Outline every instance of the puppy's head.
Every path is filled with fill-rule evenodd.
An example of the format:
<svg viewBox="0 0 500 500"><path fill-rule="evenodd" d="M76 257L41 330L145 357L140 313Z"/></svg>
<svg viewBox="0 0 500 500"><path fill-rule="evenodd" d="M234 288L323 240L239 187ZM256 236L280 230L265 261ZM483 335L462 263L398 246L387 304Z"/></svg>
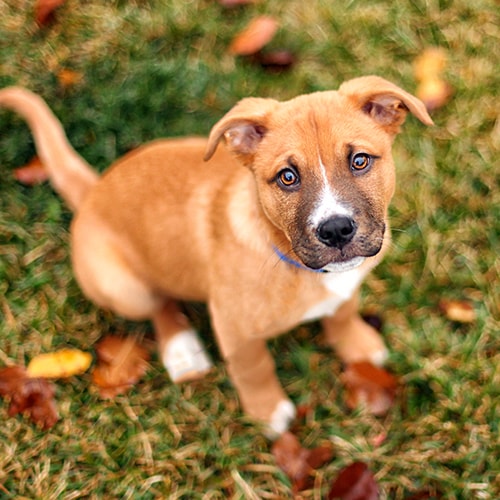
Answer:
<svg viewBox="0 0 500 500"><path fill-rule="evenodd" d="M347 81L338 90L309 94L281 103L272 99L249 98L240 102L215 125L210 134L205 159L210 159L223 136L230 151L254 173L262 208L271 223L282 232L289 241L293 251L306 267L337 271L357 267L368 257L376 255L382 247L386 228L387 209L394 191L395 176L391 150L392 142L409 111L428 126L433 123L422 102L393 84L379 77L368 76Z"/></svg>

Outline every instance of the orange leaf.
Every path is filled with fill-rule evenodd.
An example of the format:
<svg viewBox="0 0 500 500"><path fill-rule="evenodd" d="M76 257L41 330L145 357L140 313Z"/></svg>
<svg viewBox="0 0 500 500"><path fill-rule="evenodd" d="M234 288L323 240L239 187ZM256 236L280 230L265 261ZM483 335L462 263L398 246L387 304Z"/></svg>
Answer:
<svg viewBox="0 0 500 500"><path fill-rule="evenodd" d="M44 26L49 24L53 20L54 16L54 12L56 8L65 3L65 0L36 0L34 8L35 10L35 20L39 26Z"/></svg>
<svg viewBox="0 0 500 500"><path fill-rule="evenodd" d="M474 309L472 305L468 302L460 300L448 300L444 299L440 301L439 306L440 309L450 321L453 321L461 323L470 323L474 322L476 318L476 314Z"/></svg>
<svg viewBox="0 0 500 500"><path fill-rule="evenodd" d="M379 500L379 490L374 478L367 465L361 462L355 462L341 470L338 476L334 482L328 496L328 500L333 500L337 499L344 500Z"/></svg>
<svg viewBox="0 0 500 500"><path fill-rule="evenodd" d="M444 106L448 101L452 93L452 90L450 85L439 77L424 79L418 86L415 92L415 94L425 105L429 112Z"/></svg>
<svg viewBox="0 0 500 500"><path fill-rule="evenodd" d="M48 180L49 176L48 172L37 156L34 156L30 162L24 166L14 169L14 178L23 184L31 186L42 183Z"/></svg>
<svg viewBox="0 0 500 500"><path fill-rule="evenodd" d="M441 48L431 47L424 50L420 56L414 61L414 71L415 77L419 82L415 94L425 104L427 109L431 111L444 106L448 101L452 93L451 86L443 79L441 75L446 66L447 61L446 52Z"/></svg>
<svg viewBox="0 0 500 500"><path fill-rule="evenodd" d="M373 415L382 416L392 407L396 395L397 385L397 379L391 374L385 370L377 367L368 362L349 363L341 377L346 389L346 403L349 408L353 409L364 405Z"/></svg>
<svg viewBox="0 0 500 500"><path fill-rule="evenodd" d="M235 37L230 45L229 50L232 54L241 56L254 54L258 52L272 40L278 29L278 23L274 18L267 16L259 16L250 21L246 28Z"/></svg>
<svg viewBox="0 0 500 500"><path fill-rule="evenodd" d="M301 491L305 489L310 485L314 470L331 461L333 454L331 446L322 446L312 449L303 448L298 439L292 432L284 432L274 443L271 450L277 464L287 475L292 483L293 492Z"/></svg>
<svg viewBox="0 0 500 500"><path fill-rule="evenodd" d="M17 366L13 366L0 369L0 396L7 397L10 401L10 405L8 411L8 415L12 417L20 413L26 413L31 419L35 423L45 429L52 427L57 421L59 417L53 398L55 393L53 385L44 379L38 378L30 378L23 367Z"/></svg>
<svg viewBox="0 0 500 500"><path fill-rule="evenodd" d="M131 387L136 384L145 373L148 367L149 353L132 338L124 338L116 336L108 336L103 339L96 345L96 349L99 362L92 374L93 383L98 386L101 397L106 398L111 398L117 395L125 392Z"/></svg>
<svg viewBox="0 0 500 500"><path fill-rule="evenodd" d="M57 78L60 84L63 88L67 88L73 86L82 81L83 77L82 73L68 69L63 68L57 73Z"/></svg>

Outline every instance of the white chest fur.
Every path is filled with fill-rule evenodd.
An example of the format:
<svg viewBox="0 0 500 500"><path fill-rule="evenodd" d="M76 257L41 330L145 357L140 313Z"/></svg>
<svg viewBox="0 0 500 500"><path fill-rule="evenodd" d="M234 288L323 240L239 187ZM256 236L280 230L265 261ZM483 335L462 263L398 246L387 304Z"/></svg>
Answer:
<svg viewBox="0 0 500 500"><path fill-rule="evenodd" d="M324 287L328 293L327 297L310 308L303 316L302 321L310 321L319 319L325 316L331 316L336 312L340 305L351 298L368 271L364 269L357 268L348 271L337 273L326 273L322 278Z"/></svg>

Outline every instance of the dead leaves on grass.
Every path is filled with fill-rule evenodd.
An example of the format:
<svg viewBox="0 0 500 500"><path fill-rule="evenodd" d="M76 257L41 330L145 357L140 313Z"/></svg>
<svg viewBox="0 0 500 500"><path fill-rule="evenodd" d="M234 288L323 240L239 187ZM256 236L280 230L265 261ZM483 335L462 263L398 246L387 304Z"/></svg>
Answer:
<svg viewBox="0 0 500 500"><path fill-rule="evenodd" d="M54 399L55 386L46 379L66 378L83 373L89 368L92 358L91 354L74 349L63 349L59 351L39 355L33 358L26 368L16 365L0 369L0 395L9 401L8 415L12 417L22 412L43 429L48 429L56 423L59 417ZM149 352L134 339L115 336L108 336L101 340L96 347L98 362L92 373L92 381L97 386L100 397L108 399L125 392L137 383L144 375L148 368Z"/></svg>
<svg viewBox="0 0 500 500"><path fill-rule="evenodd" d="M53 384L42 378L31 378L23 367L17 366L6 367L0 370L0 396L7 398L9 401L8 416L13 417L20 413L25 413L35 424L40 426L44 430L51 428L58 421L59 417L54 401L55 389Z"/></svg>
<svg viewBox="0 0 500 500"><path fill-rule="evenodd" d="M26 165L14 169L13 174L15 179L19 182L25 185L29 186L33 186L47 181L49 177L47 169L44 166L38 156L34 156Z"/></svg>
<svg viewBox="0 0 500 500"><path fill-rule="evenodd" d="M292 488L295 493L303 490L309 487L313 481L314 470L330 462L333 457L333 448L329 445L322 446L311 449L303 448L297 437L291 432L285 432L274 442L271 451L275 459L277 464L287 475L292 483Z"/></svg>
<svg viewBox="0 0 500 500"><path fill-rule="evenodd" d="M451 86L444 79L442 75L445 69L447 61L446 53L443 48L431 47L424 50L414 62L414 72L416 80L419 82L416 91L416 95L425 105L429 112L446 105L452 93Z"/></svg>
<svg viewBox="0 0 500 500"><path fill-rule="evenodd" d="M341 378L345 386L345 401L347 406L351 409L364 407L372 414L376 416L382 416L386 414L393 405L395 400L398 384L397 379L386 370L375 366L368 362L350 363L341 376Z"/></svg>
<svg viewBox="0 0 500 500"><path fill-rule="evenodd" d="M378 500L379 496L379 488L372 473L366 464L361 462L355 462L342 469L333 483L327 498L330 500L340 499L341 500Z"/></svg>
<svg viewBox="0 0 500 500"><path fill-rule="evenodd" d="M124 338L116 336L108 336L101 340L96 346L96 350L98 358L98 364L94 369L92 375L93 383L98 387L99 393L102 398L108 399L125 392L138 382L142 378L146 372L148 367L149 355L148 351L137 343L135 339L131 338Z"/></svg>
<svg viewBox="0 0 500 500"><path fill-rule="evenodd" d="M41 27L46 26L52 22L54 18L55 12L58 7L65 3L66 0L36 0L34 7L35 18L37 25Z"/></svg>

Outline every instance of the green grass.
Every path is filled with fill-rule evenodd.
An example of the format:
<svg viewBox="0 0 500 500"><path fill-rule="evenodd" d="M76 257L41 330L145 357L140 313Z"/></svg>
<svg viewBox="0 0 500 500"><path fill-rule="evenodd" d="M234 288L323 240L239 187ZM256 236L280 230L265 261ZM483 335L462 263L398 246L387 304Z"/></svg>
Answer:
<svg viewBox="0 0 500 500"><path fill-rule="evenodd" d="M454 88L453 100L432 115L437 125L429 130L410 117L393 149L400 181L391 210L394 239L393 249L364 286L365 308L378 311L385 319L384 333L392 351L389 366L404 382L398 403L386 418L375 418L362 411L349 412L343 401L339 362L322 346L316 324L270 343L277 355L280 377L294 401L314 408L299 435L306 447L332 440L337 458L318 472L314 488L303 493L302 498L322 498L339 468L355 460L367 461L383 491L382 498L402 499L418 490L440 491L445 499L495 499L500 497L499 395L499 288L500 190L498 98L500 25L495 0L364 1L264 1L245 8L228 10L209 0L66 1L52 26L39 31L33 22L32 1L4 0L0 5L0 85L21 84L42 94L62 121L75 148L100 170L138 144L162 136L208 133L212 124L241 97L255 95L286 99L300 93L337 87L344 79L375 72L412 91L416 88L411 64L426 46L443 46L449 57L445 76ZM173 387L156 358L144 380L128 394L111 401L100 401L87 375L56 384L61 421L44 433L21 417L7 418L6 405L0 401L0 497L9 499L110 498L148 499L291 498L289 481L274 463L268 442L242 413L210 335L204 308L188 307L217 359L217 371L199 383ZM12 169L27 162L35 152L29 131L19 118L2 111L0 115L0 364L24 363L36 354L69 345L89 350L104 333L116 331L151 337L150 325L127 323L95 308L84 299L72 276L68 252L69 212L48 185L26 188L13 181ZM288 74L271 74L226 53L231 38L257 13L276 15L282 26L271 47L285 47L296 53L297 63ZM469 299L477 310L477 322L463 327L449 322L437 309L440 298ZM82 81L64 89L56 76L63 67L82 73ZM381 446L372 443L383 432L388 436Z"/></svg>

